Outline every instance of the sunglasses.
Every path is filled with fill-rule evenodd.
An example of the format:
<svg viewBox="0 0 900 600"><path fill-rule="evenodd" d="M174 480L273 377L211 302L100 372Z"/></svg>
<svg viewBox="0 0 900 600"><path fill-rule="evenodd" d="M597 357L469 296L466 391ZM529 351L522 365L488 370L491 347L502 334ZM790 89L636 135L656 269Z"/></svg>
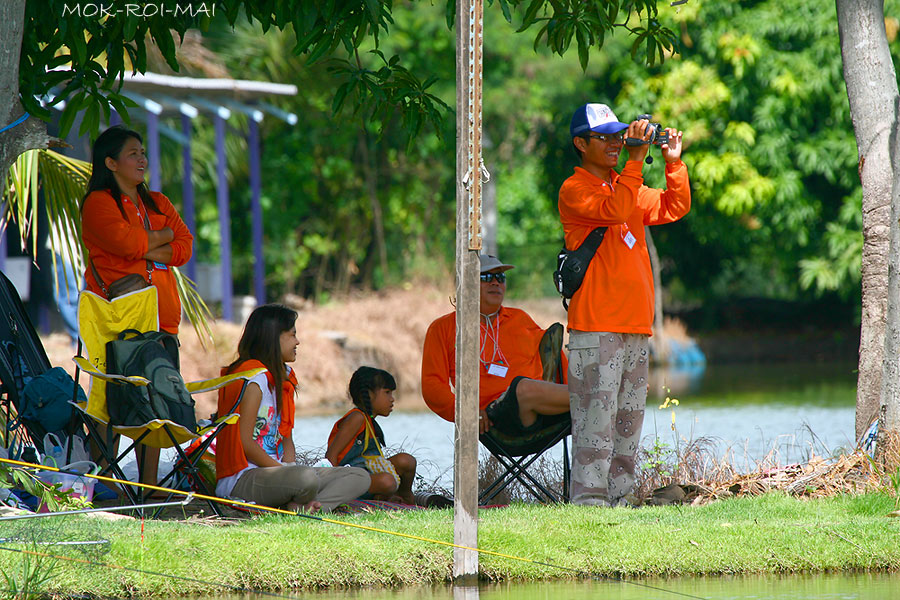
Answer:
<svg viewBox="0 0 900 600"><path fill-rule="evenodd" d="M620 142L624 140L625 134L624 130L617 133L612 134L608 134L592 133L587 136L589 138L597 139L603 142L609 142L616 141Z"/></svg>
<svg viewBox="0 0 900 600"><path fill-rule="evenodd" d="M482 273L480 276L481 281L487 283L491 282L492 279L497 281L498 283L502 284L506 282L506 277L505 273L500 272L498 273Z"/></svg>

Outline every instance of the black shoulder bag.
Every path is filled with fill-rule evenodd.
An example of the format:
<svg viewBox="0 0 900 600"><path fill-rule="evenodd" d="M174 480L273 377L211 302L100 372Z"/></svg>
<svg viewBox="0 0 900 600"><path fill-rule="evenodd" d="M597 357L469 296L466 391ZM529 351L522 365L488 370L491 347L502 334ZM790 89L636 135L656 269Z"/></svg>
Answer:
<svg viewBox="0 0 900 600"><path fill-rule="evenodd" d="M557 256L557 269L553 274L554 283L558 291L563 297L562 301L564 308L568 311L568 301L580 287L582 284L588 267L604 237L607 227L596 227L576 250L568 250L564 245Z"/></svg>

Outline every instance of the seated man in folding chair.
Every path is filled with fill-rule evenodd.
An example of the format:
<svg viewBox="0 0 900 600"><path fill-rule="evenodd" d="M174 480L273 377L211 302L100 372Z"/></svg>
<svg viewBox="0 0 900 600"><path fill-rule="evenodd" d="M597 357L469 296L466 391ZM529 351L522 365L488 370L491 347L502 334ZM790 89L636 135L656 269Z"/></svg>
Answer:
<svg viewBox="0 0 900 600"><path fill-rule="evenodd" d="M481 292L480 297L481 331L479 422L479 433L483 434L493 427L510 437L524 436L542 429L549 416L569 413L569 397L565 376L567 370L566 357L561 351L563 331L559 323L552 324L545 332L523 310L502 306L506 289L506 272L514 266L502 263L496 256L483 255L479 256L481 264ZM455 414L455 398L452 388L455 378L456 313L452 312L435 320L428 328L424 344L422 367L422 395L429 408L444 419L453 422Z"/></svg>

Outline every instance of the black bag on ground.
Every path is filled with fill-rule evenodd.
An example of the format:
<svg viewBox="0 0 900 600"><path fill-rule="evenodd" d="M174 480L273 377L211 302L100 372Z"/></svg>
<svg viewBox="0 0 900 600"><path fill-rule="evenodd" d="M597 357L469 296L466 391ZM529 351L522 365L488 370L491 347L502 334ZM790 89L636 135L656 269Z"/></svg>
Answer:
<svg viewBox="0 0 900 600"><path fill-rule="evenodd" d="M583 281L589 265L604 237L607 227L598 227L593 230L576 250L568 250L564 245L558 254L557 261L557 269L553 274L554 283L557 290L563 297L563 305L568 311L568 301L580 287Z"/></svg>
<svg viewBox="0 0 900 600"><path fill-rule="evenodd" d="M107 404L111 425L140 426L154 419L168 420L179 424L194 432L198 431L194 409L194 401L187 390L179 370L177 338L165 332L141 332L131 329L120 333L117 339L107 343L107 373L132 376L138 375L150 380L149 386L140 386L123 383L107 383Z"/></svg>

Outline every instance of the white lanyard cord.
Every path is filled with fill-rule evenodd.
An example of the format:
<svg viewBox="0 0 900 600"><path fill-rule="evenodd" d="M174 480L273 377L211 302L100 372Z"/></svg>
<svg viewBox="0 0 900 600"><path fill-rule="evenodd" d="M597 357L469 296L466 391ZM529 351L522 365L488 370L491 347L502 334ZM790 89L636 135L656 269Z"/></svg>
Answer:
<svg viewBox="0 0 900 600"><path fill-rule="evenodd" d="M499 311L489 315L482 315L484 322L482 325L481 349L480 360L483 365L488 366L495 363L506 364L506 360L500 347L499 330ZM484 357L488 339L493 343L493 352L490 360L486 361Z"/></svg>

